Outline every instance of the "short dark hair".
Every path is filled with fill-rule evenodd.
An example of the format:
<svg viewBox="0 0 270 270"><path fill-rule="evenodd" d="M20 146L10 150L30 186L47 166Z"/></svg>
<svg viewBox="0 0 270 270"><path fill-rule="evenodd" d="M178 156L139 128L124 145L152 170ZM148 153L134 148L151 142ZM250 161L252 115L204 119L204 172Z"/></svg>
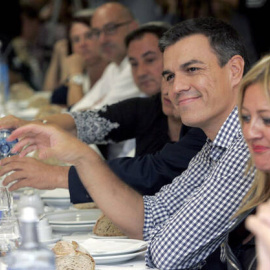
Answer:
<svg viewBox="0 0 270 270"><path fill-rule="evenodd" d="M158 39L160 39L164 33L170 29L170 24L163 22L151 22L144 24L127 35L125 39L125 43L126 47L128 47L130 43L134 40L142 38L145 34L149 33L154 35L157 36Z"/></svg>
<svg viewBox="0 0 270 270"><path fill-rule="evenodd" d="M28 18L34 20L39 20L39 13L37 9L37 8L34 7L29 4L23 4L21 7L21 15L23 15Z"/></svg>
<svg viewBox="0 0 270 270"><path fill-rule="evenodd" d="M89 27L91 26L90 23L90 18L92 17L86 18L88 17L76 17L72 18L70 22L70 26L69 31L71 27L74 23L80 23L85 25Z"/></svg>
<svg viewBox="0 0 270 270"><path fill-rule="evenodd" d="M223 21L219 19L211 17L205 17L199 18L186 20L177 24L167 31L162 37L159 42L159 47L162 53L166 48L174 44L178 41L185 37L196 34L201 34L207 37L209 41L210 45L215 53L219 61L219 65L222 67L227 64L230 59L235 55L241 55L245 61L244 74L248 71L250 65L247 54L244 44L242 40L235 29L231 26Z"/></svg>

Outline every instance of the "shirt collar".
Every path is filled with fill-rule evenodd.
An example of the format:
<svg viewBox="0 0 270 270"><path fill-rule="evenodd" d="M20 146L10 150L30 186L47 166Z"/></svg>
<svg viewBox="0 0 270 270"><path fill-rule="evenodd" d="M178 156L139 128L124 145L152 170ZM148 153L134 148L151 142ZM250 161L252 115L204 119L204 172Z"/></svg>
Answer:
<svg viewBox="0 0 270 270"><path fill-rule="evenodd" d="M242 137L242 135L240 123L238 116L238 110L236 106L223 124L213 142L211 142L208 138L207 142L211 148L211 158L215 160L218 160L226 149L228 149L236 138L238 138Z"/></svg>
<svg viewBox="0 0 270 270"><path fill-rule="evenodd" d="M120 65L117 66L119 70L120 71L121 71L128 65L129 61L128 62L128 57L125 57L120 64Z"/></svg>

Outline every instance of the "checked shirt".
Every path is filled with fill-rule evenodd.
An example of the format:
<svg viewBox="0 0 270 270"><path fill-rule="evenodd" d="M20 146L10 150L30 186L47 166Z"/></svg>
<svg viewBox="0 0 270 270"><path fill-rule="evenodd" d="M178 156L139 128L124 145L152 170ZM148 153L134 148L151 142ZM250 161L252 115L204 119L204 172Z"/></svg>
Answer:
<svg viewBox="0 0 270 270"><path fill-rule="evenodd" d="M191 268L196 269L223 241L228 230L235 223L231 218L238 208L244 196L250 188L254 178L254 171L245 174L246 163L249 158L249 152L241 131L237 108L235 108L222 126L213 142L208 139L201 151L191 160L187 170L173 180L172 184L165 186L154 196L144 196L145 219L144 224L144 239L149 242L146 258L146 264L151 267L156 267L160 269L182 269Z"/></svg>

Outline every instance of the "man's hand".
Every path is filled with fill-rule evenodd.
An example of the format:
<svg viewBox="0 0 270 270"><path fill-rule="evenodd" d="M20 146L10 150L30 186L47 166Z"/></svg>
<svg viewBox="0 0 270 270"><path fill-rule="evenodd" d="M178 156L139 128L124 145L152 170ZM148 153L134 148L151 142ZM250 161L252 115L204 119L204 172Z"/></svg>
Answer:
<svg viewBox="0 0 270 270"><path fill-rule="evenodd" d="M112 172L98 154L87 145L78 140L68 133L58 127L51 125L33 124L29 124L18 128L8 138L9 142L19 138L19 142L13 147L12 152L21 152L18 157L23 156L32 151L39 150L39 158L45 159L50 157L54 157L62 161L75 165L80 178L87 191L98 206L122 231L132 238L142 239L142 235L144 222L144 205L142 196L124 183ZM48 170L46 169L46 178L45 181L51 176L47 174ZM0 164L5 166L3 159Z"/></svg>
<svg viewBox="0 0 270 270"><path fill-rule="evenodd" d="M61 161L72 164L76 165L80 163L81 159L84 159L85 155L89 154L95 159L100 157L86 144L80 141L72 135L60 128L56 126L50 125L45 125L37 123L35 124L29 124L21 127L12 132L12 133L7 140L12 141L19 138L19 142L15 144L15 145L11 151L13 153L20 152L20 157L24 156L33 151L39 150L39 159L46 159L52 157L54 157ZM0 165L2 165L2 161L0 161Z"/></svg>
<svg viewBox="0 0 270 270"><path fill-rule="evenodd" d="M3 185L7 185L11 184L9 190L12 191L25 187L30 187L40 189L68 188L68 175L69 167L63 166L54 166L46 164L33 158L27 157L12 156L4 159L1 162L0 177L8 173L13 172L7 176L3 182Z"/></svg>

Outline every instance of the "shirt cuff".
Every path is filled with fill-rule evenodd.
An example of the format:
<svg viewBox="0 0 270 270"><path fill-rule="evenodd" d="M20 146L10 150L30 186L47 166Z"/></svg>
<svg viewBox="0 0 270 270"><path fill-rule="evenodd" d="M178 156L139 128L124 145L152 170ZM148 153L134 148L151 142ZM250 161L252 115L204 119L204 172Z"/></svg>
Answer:
<svg viewBox="0 0 270 270"><path fill-rule="evenodd" d="M70 196L70 200L73 204L89 202L93 202L93 199L92 199L83 185L80 179L75 167L71 165L68 175L69 190Z"/></svg>

